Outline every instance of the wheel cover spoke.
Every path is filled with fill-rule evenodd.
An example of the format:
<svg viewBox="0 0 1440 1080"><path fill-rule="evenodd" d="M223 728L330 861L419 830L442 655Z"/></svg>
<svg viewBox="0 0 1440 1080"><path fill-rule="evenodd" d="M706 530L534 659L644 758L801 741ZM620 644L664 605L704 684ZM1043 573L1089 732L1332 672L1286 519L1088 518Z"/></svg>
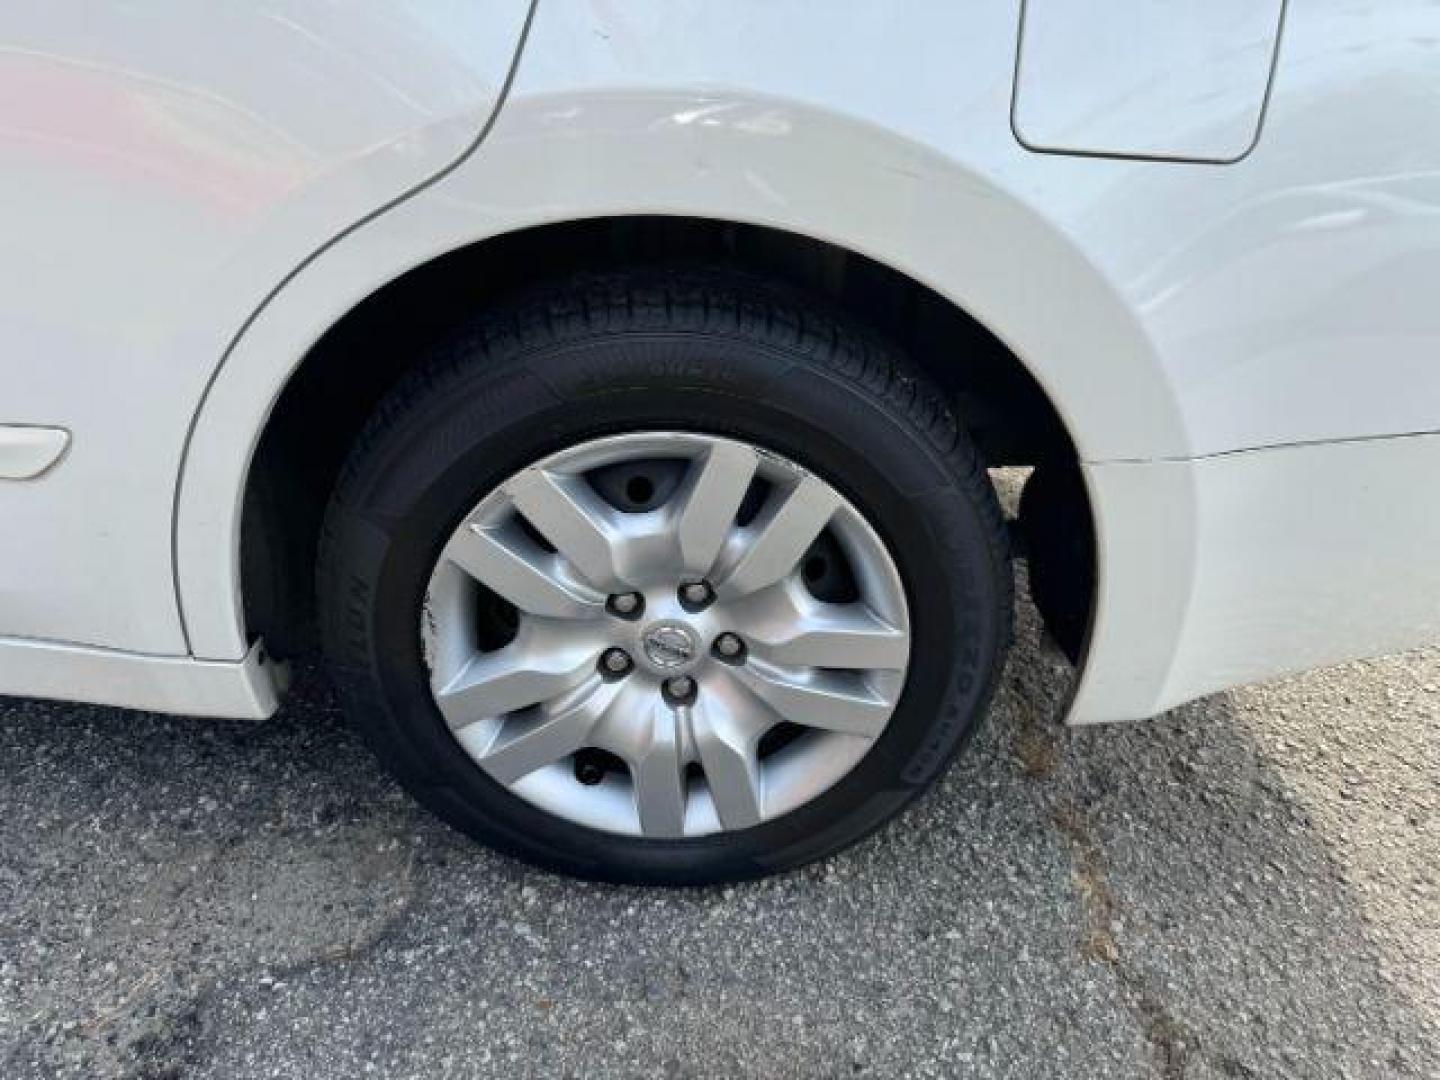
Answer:
<svg viewBox="0 0 1440 1080"><path fill-rule="evenodd" d="M448 543L443 556L456 564L469 575L524 612L539 616L574 618L600 614L604 595L564 579L560 576L558 560L518 533L518 529L489 528L473 523L461 527Z"/></svg>
<svg viewBox="0 0 1440 1080"><path fill-rule="evenodd" d="M724 698L711 693L691 710L692 730L700 764L708 784L719 820L726 829L747 828L760 823L762 816L762 778L756 752L758 740L768 725L758 722L756 716L733 709Z"/></svg>
<svg viewBox="0 0 1440 1080"><path fill-rule="evenodd" d="M448 539L430 581L421 628L435 701L463 750L494 780L550 813L592 828L650 839L671 840L760 826L819 795L851 771L886 728L903 689L912 649L905 590L883 541L832 485L776 454L729 438L686 432L647 432L592 440L526 467L483 499ZM854 588L823 601L802 572L811 549L842 560ZM611 467L626 481L640 475L652 500L621 503ZM498 604L513 612L507 632L480 618Z"/></svg>
<svg viewBox="0 0 1440 1080"><path fill-rule="evenodd" d="M680 726L683 710L675 710L658 700L654 703L648 738L631 759L635 803L642 832L649 837L670 838L683 836L686 804L685 762L682 753Z"/></svg>
<svg viewBox="0 0 1440 1080"><path fill-rule="evenodd" d="M616 699L619 684L608 684L595 680L590 686L582 686L577 700L551 702L533 715L512 723L494 725L494 734L488 733L483 743L466 740L466 734L472 727L462 728L458 734L461 742L494 778L505 784L511 784L541 768L567 757L588 745L593 731Z"/></svg>
<svg viewBox="0 0 1440 1080"><path fill-rule="evenodd" d="M514 712L554 699L573 690L589 679L598 677L595 671L595 650L591 648L549 649L533 648L519 641L499 651L477 655L445 686L436 691L437 704L452 728Z"/></svg>
<svg viewBox="0 0 1440 1080"><path fill-rule="evenodd" d="M796 565L827 524L841 504L839 494L818 478L806 474L789 490L775 497L749 531L754 535L734 566L724 575L718 585L721 595L734 597L749 594L773 584L794 571Z"/></svg>
<svg viewBox="0 0 1440 1080"><path fill-rule="evenodd" d="M704 577L710 573L721 551L756 472L758 457L752 448L728 441L715 443L702 460L694 466L690 485L684 494L675 526L683 569L692 577Z"/></svg>
<svg viewBox="0 0 1440 1080"><path fill-rule="evenodd" d="M780 664L850 670L878 669L899 670L905 666L909 651L909 634L875 614L863 603L836 604L819 601L805 593L797 583L787 587L771 588L739 605L735 613L736 624L758 653Z"/></svg>
<svg viewBox="0 0 1440 1080"><path fill-rule="evenodd" d="M591 586L609 591L620 591L625 587L619 572L618 549L623 542L612 513L597 494L578 479L556 475L544 469L530 468L506 485L516 508L541 533Z"/></svg>
<svg viewBox="0 0 1440 1080"><path fill-rule="evenodd" d="M863 680L844 673L821 670L784 668L758 661L735 669L733 675L743 686L787 721L801 726L855 735L877 737L888 721L893 704L871 689Z"/></svg>

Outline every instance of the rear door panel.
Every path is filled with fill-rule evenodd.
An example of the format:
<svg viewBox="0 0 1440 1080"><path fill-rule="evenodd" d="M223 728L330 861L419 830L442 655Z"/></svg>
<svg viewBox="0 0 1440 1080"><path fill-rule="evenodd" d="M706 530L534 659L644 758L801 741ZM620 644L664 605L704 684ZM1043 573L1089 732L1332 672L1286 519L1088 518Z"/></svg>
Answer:
<svg viewBox="0 0 1440 1080"><path fill-rule="evenodd" d="M519 41L530 0L215 0L96 0L82 4L11 0L0 8L0 423L65 427L73 435L67 457L41 480L0 482L0 636L51 639L157 653L185 652L171 567L171 523L175 485L188 425L229 342L286 275L339 232L424 182L467 153L493 110Z"/></svg>

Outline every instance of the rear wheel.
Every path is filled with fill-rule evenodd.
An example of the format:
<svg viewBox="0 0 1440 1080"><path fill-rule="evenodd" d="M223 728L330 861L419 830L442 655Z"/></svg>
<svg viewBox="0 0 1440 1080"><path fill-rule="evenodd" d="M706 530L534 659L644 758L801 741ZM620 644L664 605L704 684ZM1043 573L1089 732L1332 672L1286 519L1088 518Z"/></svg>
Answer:
<svg viewBox="0 0 1440 1080"><path fill-rule="evenodd" d="M376 415L354 451L328 513L320 568L322 628L328 657L348 710L404 785L447 820L495 846L564 872L615 880L692 884L751 876L802 864L860 838L899 810L931 781L983 717L1009 637L1010 589L1003 528L988 477L934 391L859 327L757 282L719 274L646 274L582 280L523 298L477 323L423 362Z"/></svg>

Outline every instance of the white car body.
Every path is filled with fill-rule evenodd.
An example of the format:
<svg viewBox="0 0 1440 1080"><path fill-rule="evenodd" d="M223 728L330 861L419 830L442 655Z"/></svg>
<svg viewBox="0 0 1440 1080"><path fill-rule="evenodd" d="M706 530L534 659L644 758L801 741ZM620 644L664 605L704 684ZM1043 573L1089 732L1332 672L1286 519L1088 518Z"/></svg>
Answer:
<svg viewBox="0 0 1440 1080"><path fill-rule="evenodd" d="M558 223L655 214L762 226L862 254L944 297L997 335L1045 392L1076 449L1098 538L1096 594L1072 723L1143 717L1221 687L1440 639L1440 152L1434 98L1440 15L1424 1L1035 0L964 4L885 0L823 5L787 0L372 0L57 4L15 0L0 16L0 691L199 715L264 716L276 708L285 678L246 622L241 567L242 506L255 449L280 396L323 334L385 285L447 253Z"/></svg>

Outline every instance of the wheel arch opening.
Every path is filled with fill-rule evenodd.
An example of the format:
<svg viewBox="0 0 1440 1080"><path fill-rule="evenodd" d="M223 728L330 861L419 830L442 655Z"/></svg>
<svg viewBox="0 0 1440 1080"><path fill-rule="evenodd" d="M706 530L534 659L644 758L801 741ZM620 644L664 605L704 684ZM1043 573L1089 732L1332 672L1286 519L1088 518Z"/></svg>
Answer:
<svg viewBox="0 0 1440 1080"><path fill-rule="evenodd" d="M350 447L374 409L418 358L481 307L537 284L578 273L663 265L721 267L761 276L823 298L897 342L938 383L990 466L1030 469L1015 531L1018 551L1032 562L1032 581L1045 580L1047 587L1032 590L1050 632L1073 661L1081 657L1092 611L1095 583L1093 526L1073 443L1053 403L1019 359L989 330L946 297L890 267L833 244L776 229L689 217L625 217L582 220L541 226L477 242L417 267L377 290L331 327L305 356L277 400L257 445L245 487L241 537L241 584L246 628L280 658L305 654L315 643L313 572L321 519Z"/></svg>

